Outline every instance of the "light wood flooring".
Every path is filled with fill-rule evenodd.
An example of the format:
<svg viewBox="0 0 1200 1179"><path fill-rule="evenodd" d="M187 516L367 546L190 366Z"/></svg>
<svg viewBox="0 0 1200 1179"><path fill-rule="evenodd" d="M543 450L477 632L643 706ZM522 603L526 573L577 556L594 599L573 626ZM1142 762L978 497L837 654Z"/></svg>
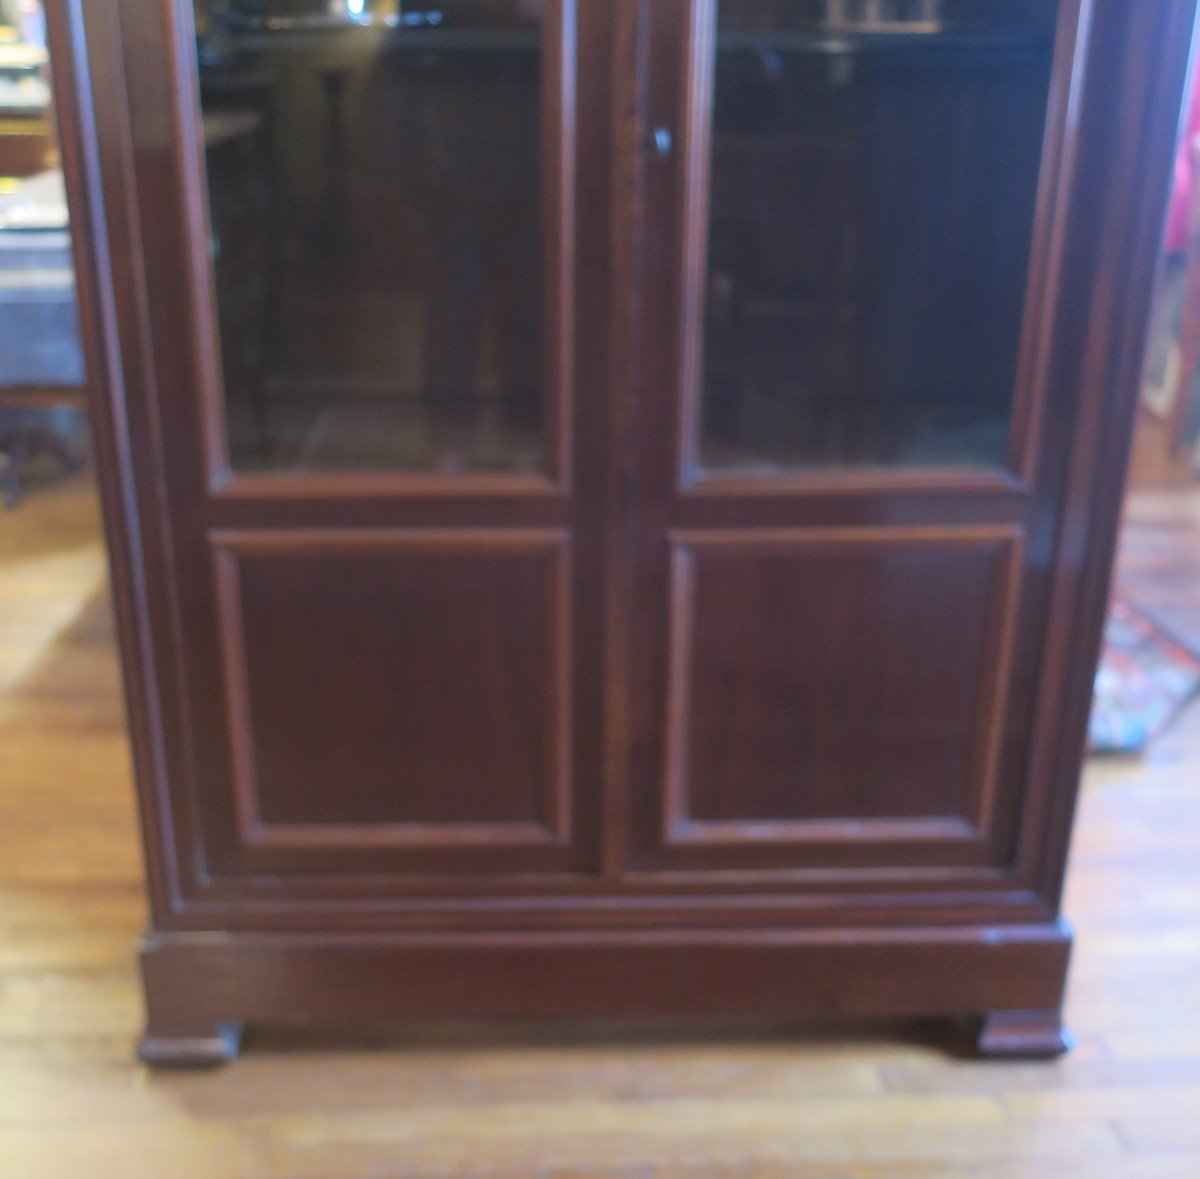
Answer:
<svg viewBox="0 0 1200 1179"><path fill-rule="evenodd" d="M570 1025L475 1028L460 1026L253 1034L239 1063L221 1072L153 1075L132 1062L140 1015L132 947L144 919L132 792L94 504L85 482L36 495L0 518L0 1179L121 1177L250 1179L257 1176L765 1176L849 1178L1049 1177L1053 1179L1200 1179L1200 706L1192 709L1143 761L1095 764L1088 771L1071 868L1067 912L1079 930L1067 1013L1079 1046L1053 1064L981 1064L948 1050L945 1028L934 1022L646 1027ZM1123 591L1194 639L1200 638L1200 494L1166 481L1132 499L1120 578Z"/></svg>

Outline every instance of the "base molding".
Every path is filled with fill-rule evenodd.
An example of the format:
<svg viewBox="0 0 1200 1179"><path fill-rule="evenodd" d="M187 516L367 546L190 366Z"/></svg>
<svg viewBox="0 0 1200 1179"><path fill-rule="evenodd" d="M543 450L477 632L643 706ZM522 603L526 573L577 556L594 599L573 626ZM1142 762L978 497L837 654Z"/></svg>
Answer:
<svg viewBox="0 0 1200 1179"><path fill-rule="evenodd" d="M1021 1011L993 1011L983 1017L978 1032L977 1045L980 1056L1001 1059L1050 1059L1061 1055L1072 1047L1072 1038L1063 1026L1060 1009Z"/></svg>
<svg viewBox="0 0 1200 1179"><path fill-rule="evenodd" d="M377 933L155 932L144 938L141 959L150 1027L141 1054L149 1063L219 1063L237 1053L229 1025L451 1018L863 1015L987 1016L981 1048L990 1054L1009 1054L1005 1047L1050 1043L1031 1013L1056 1012L1060 1007L1072 938L1061 924L1024 926L870 929L653 930L411 934Z"/></svg>

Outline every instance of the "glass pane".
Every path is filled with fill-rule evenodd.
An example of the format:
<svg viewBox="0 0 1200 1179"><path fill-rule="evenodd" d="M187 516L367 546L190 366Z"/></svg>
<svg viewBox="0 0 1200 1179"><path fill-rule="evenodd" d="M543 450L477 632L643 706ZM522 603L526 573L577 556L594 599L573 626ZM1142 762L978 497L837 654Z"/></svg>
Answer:
<svg viewBox="0 0 1200 1179"><path fill-rule="evenodd" d="M857 465L1002 464L1006 457L1056 20L1054 0L719 0L700 451L703 467L747 471Z"/></svg>
<svg viewBox="0 0 1200 1179"><path fill-rule="evenodd" d="M216 280L232 466L241 471L528 471L543 466L539 151L542 0L450 0L415 6L393 0L195 0Z"/></svg>

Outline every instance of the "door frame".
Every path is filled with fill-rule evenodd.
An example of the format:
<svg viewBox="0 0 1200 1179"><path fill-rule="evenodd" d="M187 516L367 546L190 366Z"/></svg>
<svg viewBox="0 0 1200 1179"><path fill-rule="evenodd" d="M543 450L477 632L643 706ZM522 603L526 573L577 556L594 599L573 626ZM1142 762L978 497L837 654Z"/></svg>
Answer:
<svg viewBox="0 0 1200 1179"><path fill-rule="evenodd" d="M106 504L125 506L109 525L115 564L143 601L120 629L135 721L145 803L147 844L157 862L155 894L173 893L164 917L206 897L260 892L266 903L285 894L362 895L386 879L397 892L513 891L528 874L562 882L597 867L602 788L604 599L608 489L606 381L608 237L593 230L609 221L606 152L580 153L579 139L607 146L610 15L578 0L552 0L546 5L542 110L544 246L544 393L549 451L546 474L240 474L228 470L191 6L186 0L98 0L85 6L66 1L50 7L58 86L73 210L88 232L80 286L91 364L109 366L93 400ZM238 591L242 567L262 550L310 560L335 531L357 552L461 551L465 544L487 558L545 552L549 571L537 581L548 607L549 678L561 700L550 709L546 825L501 824L458 832L427 824L371 830L332 829L318 838L265 829L255 815ZM564 784L566 757L574 761L574 789Z"/></svg>
<svg viewBox="0 0 1200 1179"><path fill-rule="evenodd" d="M908 839L912 862L933 838L946 850L941 888L1000 881L1057 903L1101 635L1145 328L1139 308L1149 305L1164 213L1163 161L1173 157L1176 108L1194 21L1190 6L1169 1L1154 11L1119 0L1066 0L1060 5L1017 374L1008 468L846 470L785 473L777 477L698 472L696 463L716 0L647 3L641 121L626 150L640 158L641 314L654 328L628 328L640 345L638 431L626 441L640 459L625 543L639 560L632 643L643 656L629 677L633 714L643 720L630 735L630 790L643 804L628 819L626 853L641 871L733 874L807 886L827 870L861 873L860 884L896 875L875 871L890 862L901 875L922 875L897 853ZM972 831L937 830L939 824L785 823L698 824L687 819L678 765L694 546L807 544L824 535L905 544L918 534L955 546L988 529L1008 530L1013 544L996 627L1022 637L1027 649L1014 669L994 646L995 694L1018 702L1033 693L1021 767ZM638 149L659 125L672 131L679 148L666 159ZM1018 593L1012 563L1024 560Z"/></svg>

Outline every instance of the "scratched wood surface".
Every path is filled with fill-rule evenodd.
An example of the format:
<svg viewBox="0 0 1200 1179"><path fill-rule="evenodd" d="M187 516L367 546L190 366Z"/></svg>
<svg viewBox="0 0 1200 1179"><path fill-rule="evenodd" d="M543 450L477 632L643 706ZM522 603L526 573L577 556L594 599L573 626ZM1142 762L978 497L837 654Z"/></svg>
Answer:
<svg viewBox="0 0 1200 1179"><path fill-rule="evenodd" d="M211 1073L150 1074L132 1062L140 1015L132 945L144 919L132 794L94 499L86 482L32 496L0 520L0 1176L230 1177L475 1175L1004 1177L1196 1179L1200 1174L1200 705L1138 762L1095 763L1088 773L1070 873L1067 912L1080 931L1067 1010L1079 1047L1059 1063L1011 1065L970 1061L937 1023L642 1025L437 1026L256 1034L234 1067ZM1200 643L1200 493L1169 479L1149 479L1131 503L1119 577L1122 590Z"/></svg>

